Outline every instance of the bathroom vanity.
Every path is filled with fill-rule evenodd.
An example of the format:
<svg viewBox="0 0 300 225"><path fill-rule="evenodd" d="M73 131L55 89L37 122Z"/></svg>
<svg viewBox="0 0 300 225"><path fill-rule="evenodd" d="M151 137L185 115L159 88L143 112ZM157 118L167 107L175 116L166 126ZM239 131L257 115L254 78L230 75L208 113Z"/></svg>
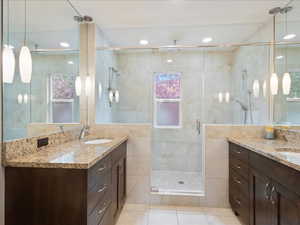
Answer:
<svg viewBox="0 0 300 225"><path fill-rule="evenodd" d="M8 162L6 166L5 221L5 225L23 225L21 224L31 225L113 225L116 221L124 204L126 196L126 146L127 138L120 138L107 145L88 146L77 141L70 144L66 144L52 149L46 150L46 152ZM73 146L77 150L64 152L60 155L60 149L71 149Z"/></svg>
<svg viewBox="0 0 300 225"><path fill-rule="evenodd" d="M244 225L300 225L300 167L296 163L292 163L274 150L275 143L264 141L267 143L261 143L253 141L243 141L236 139L229 139L229 199L232 209L236 215Z"/></svg>

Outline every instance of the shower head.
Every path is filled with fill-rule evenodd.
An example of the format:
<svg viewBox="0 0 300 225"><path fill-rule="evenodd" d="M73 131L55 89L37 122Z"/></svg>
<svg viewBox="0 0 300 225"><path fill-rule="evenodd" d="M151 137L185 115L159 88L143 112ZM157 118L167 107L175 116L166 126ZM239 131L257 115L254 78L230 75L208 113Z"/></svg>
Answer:
<svg viewBox="0 0 300 225"><path fill-rule="evenodd" d="M281 12L281 8L280 7L277 7L270 9L269 12L270 15L276 15Z"/></svg>
<svg viewBox="0 0 300 225"><path fill-rule="evenodd" d="M89 16L74 16L74 20L79 23L88 22L86 23L90 22L93 22L93 18Z"/></svg>

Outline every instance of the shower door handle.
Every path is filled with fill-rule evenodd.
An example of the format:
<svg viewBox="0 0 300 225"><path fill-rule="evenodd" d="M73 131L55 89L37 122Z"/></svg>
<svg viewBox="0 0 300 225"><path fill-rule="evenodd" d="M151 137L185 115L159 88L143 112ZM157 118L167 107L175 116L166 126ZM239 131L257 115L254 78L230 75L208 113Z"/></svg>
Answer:
<svg viewBox="0 0 300 225"><path fill-rule="evenodd" d="M198 118L196 121L196 128L199 135L201 134L201 122Z"/></svg>

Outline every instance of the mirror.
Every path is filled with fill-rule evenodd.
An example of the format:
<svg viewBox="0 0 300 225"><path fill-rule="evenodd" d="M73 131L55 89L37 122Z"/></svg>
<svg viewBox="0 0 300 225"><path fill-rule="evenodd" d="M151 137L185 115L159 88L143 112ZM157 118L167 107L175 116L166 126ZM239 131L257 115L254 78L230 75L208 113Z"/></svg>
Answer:
<svg viewBox="0 0 300 225"><path fill-rule="evenodd" d="M45 134L62 130L60 127L62 125L70 128L74 125L80 122L79 98L76 94L75 87L75 80L79 73L79 25L73 18L75 14L73 10L66 1L12 1L4 0L4 47L11 48L15 56L15 72L13 78L4 76L9 76L9 71L4 72L3 96L4 140L11 140ZM22 46L27 46L30 50L32 62L31 80L29 76L30 72L22 71L29 68L30 62L28 57L24 56L21 50ZM25 67L19 67L19 64L25 60Z"/></svg>
<svg viewBox="0 0 300 225"><path fill-rule="evenodd" d="M279 86L278 94L274 98L274 122L280 124L300 124L300 118L299 116L300 112L300 1L292 1L288 5L282 8L282 12L276 15L276 41L277 43L275 47L275 70L278 76ZM284 42L284 44L280 44L279 42Z"/></svg>

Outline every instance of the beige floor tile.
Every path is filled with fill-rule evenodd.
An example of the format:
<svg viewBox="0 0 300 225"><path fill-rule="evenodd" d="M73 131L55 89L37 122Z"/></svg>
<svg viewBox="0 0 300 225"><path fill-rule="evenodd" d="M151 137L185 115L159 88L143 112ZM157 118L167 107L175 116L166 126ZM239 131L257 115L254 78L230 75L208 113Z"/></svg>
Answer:
<svg viewBox="0 0 300 225"><path fill-rule="evenodd" d="M125 204L124 208L122 209L125 211L132 211L143 212L147 212L149 209L149 205L143 204Z"/></svg>
<svg viewBox="0 0 300 225"><path fill-rule="evenodd" d="M174 213L176 214L177 207L176 206L172 206L156 205L150 205L150 212L154 212L167 213Z"/></svg>
<svg viewBox="0 0 300 225"><path fill-rule="evenodd" d="M118 220L117 225L147 225L148 223L148 213L146 212L137 212L129 211L131 212L125 211L123 211L120 216Z"/></svg>
<svg viewBox="0 0 300 225"><path fill-rule="evenodd" d="M192 207L178 206L177 208L176 206L177 213L187 214L192 213L204 213L206 212L206 208L200 207Z"/></svg>
<svg viewBox="0 0 300 225"><path fill-rule="evenodd" d="M178 225L178 221L176 211L175 213L171 213L158 211L150 211L149 214L148 221L148 225Z"/></svg>
<svg viewBox="0 0 300 225"><path fill-rule="evenodd" d="M223 216L228 216L233 217L234 215L231 209L229 208L205 208L205 210L207 214L208 215Z"/></svg>
<svg viewBox="0 0 300 225"><path fill-rule="evenodd" d="M232 216L233 217L223 216L216 216L208 215L207 217L209 224L210 225L241 225L237 218Z"/></svg>
<svg viewBox="0 0 300 225"><path fill-rule="evenodd" d="M200 212L200 213L197 214L196 212L192 212L189 214L182 214L178 213L178 219L179 225L209 225L207 218L205 214Z"/></svg>

